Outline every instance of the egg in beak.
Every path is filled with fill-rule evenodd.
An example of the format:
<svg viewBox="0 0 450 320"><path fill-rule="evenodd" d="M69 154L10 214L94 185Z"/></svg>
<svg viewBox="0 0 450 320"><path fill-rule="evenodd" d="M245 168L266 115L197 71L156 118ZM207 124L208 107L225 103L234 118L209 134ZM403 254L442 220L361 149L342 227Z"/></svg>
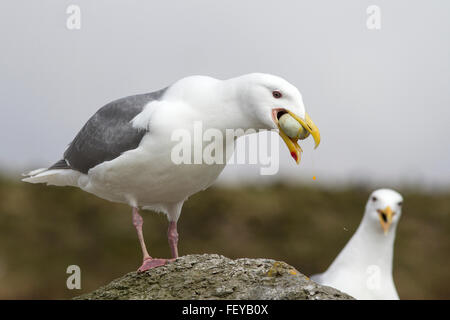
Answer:
<svg viewBox="0 0 450 320"><path fill-rule="evenodd" d="M290 111L282 109L273 109L273 118L279 130L279 134L287 146L293 159L299 164L301 159L301 154L303 151L298 143L298 140L304 140L310 135L313 137L316 149L320 143L320 133L317 127L306 112L304 120ZM286 119L282 119L283 115ZM285 116L287 114L291 117Z"/></svg>

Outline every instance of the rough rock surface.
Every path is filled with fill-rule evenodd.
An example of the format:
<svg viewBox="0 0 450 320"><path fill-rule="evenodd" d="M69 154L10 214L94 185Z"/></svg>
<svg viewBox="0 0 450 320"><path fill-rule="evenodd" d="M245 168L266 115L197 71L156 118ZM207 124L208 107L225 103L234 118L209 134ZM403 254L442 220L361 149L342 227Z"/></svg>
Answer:
<svg viewBox="0 0 450 320"><path fill-rule="evenodd" d="M189 255L178 258L175 262L148 271L144 273L131 272L92 292L75 298L76 299L226 299L286 299L290 300L305 299L353 299L353 298L335 289L317 284L286 263L269 259L250 259L246 258L234 260L215 254L205 254L201 255Z"/></svg>

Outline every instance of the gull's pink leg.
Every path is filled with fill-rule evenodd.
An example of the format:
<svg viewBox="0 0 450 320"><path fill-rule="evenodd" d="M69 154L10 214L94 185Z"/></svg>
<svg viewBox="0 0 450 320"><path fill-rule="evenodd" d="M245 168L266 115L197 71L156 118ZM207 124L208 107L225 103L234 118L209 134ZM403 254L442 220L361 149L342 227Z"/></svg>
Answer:
<svg viewBox="0 0 450 320"><path fill-rule="evenodd" d="M172 259L174 259L178 258L178 249L177 244L178 246L178 241L177 222L175 221L171 221L169 222L168 233L168 240L172 255Z"/></svg>
<svg viewBox="0 0 450 320"><path fill-rule="evenodd" d="M139 212L137 208L133 208L132 215L133 213L133 224L135 227L137 232L143 255L143 260L148 259L152 257L148 254L143 235L142 227L143 225L143 219Z"/></svg>
<svg viewBox="0 0 450 320"><path fill-rule="evenodd" d="M156 267L161 266L167 263L167 259L160 259L152 258L147 251L143 235L142 227L143 225L143 219L139 213L138 208L133 208L132 213L133 217L132 220L137 232L143 255L143 263L137 271L143 272L152 268Z"/></svg>

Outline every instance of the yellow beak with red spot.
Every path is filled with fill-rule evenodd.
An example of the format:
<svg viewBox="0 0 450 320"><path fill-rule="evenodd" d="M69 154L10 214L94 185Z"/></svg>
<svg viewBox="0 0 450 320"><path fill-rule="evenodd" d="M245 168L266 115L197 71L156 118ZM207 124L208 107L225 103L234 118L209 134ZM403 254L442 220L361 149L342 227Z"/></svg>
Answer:
<svg viewBox="0 0 450 320"><path fill-rule="evenodd" d="M291 155L298 165L300 163L302 150L300 146L297 141L305 139L310 135L313 137L315 144L316 149L320 143L320 133L317 127L311 119L307 113L305 113L305 119L303 119L291 112L286 110L286 112L300 124L299 131L296 136L301 138L292 138L285 133L279 123L277 121L277 125L279 129L279 133L281 137L287 146L289 150Z"/></svg>

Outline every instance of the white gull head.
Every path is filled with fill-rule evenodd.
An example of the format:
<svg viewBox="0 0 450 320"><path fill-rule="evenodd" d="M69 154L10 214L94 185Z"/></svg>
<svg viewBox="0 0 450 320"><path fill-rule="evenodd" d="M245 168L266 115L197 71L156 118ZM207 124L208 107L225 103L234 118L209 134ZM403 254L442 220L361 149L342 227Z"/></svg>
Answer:
<svg viewBox="0 0 450 320"><path fill-rule="evenodd" d="M257 73L253 73L225 81L224 85L232 89L237 103L244 116L248 119L250 125L256 129L276 129L277 127L272 116L273 110L284 109L293 113L303 119L305 118L305 108L301 94L298 89L287 81L279 77L272 75Z"/></svg>
<svg viewBox="0 0 450 320"><path fill-rule="evenodd" d="M389 189L379 189L372 193L366 205L366 208L362 223L367 224L367 228L372 230L375 233L387 236L389 232L395 232L399 220L401 216L403 200L403 197L396 191Z"/></svg>

